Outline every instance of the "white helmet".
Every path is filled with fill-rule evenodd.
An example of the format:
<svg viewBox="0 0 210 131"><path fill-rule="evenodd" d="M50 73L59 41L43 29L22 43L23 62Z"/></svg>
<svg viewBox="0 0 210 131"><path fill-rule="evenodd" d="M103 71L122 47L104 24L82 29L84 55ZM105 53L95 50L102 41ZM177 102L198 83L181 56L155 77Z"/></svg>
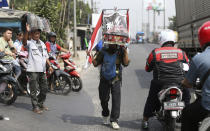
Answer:
<svg viewBox="0 0 210 131"><path fill-rule="evenodd" d="M161 33L159 35L159 43L161 46L167 42L171 41L175 43L177 39L177 35L176 34L173 30L168 29L166 30L161 31Z"/></svg>

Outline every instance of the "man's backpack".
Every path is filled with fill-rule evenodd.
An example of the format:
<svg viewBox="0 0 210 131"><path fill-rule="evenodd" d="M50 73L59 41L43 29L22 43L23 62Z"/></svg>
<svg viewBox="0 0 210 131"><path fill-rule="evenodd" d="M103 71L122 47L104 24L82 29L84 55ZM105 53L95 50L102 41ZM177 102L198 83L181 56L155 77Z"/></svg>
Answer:
<svg viewBox="0 0 210 131"><path fill-rule="evenodd" d="M116 75L116 65L117 53L111 54L110 54L106 51L102 50L101 53L102 51L104 58L103 56L103 61L101 69L101 76L107 80L111 80L116 77L117 73Z"/></svg>

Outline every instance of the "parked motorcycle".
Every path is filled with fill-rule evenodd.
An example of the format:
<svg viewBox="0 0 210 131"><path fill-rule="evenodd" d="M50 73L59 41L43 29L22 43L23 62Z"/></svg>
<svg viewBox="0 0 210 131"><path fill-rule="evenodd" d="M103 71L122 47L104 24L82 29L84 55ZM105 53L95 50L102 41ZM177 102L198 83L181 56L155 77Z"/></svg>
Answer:
<svg viewBox="0 0 210 131"><path fill-rule="evenodd" d="M12 61L6 60L1 59L5 56L5 54L1 52L0 55L0 101L5 104L10 105L15 102L16 98L17 100L18 92L17 93L18 86L17 81L13 76L13 68Z"/></svg>
<svg viewBox="0 0 210 131"><path fill-rule="evenodd" d="M71 57L71 54L69 53L65 53L67 54L63 54L59 56L63 61L64 63L64 71L68 73L69 74L71 79L73 83L72 84L72 91L77 92L79 92L82 88L83 86L82 81L79 74L76 70L77 69L76 65L70 57Z"/></svg>
<svg viewBox="0 0 210 131"><path fill-rule="evenodd" d="M49 53L49 58L51 65L54 70L51 74L48 69L47 72L47 76L49 87L49 89L57 94L61 94L66 95L70 93L72 89L72 82L70 78L70 75L62 70L61 70L59 65L57 61L56 62L56 58L53 55Z"/></svg>

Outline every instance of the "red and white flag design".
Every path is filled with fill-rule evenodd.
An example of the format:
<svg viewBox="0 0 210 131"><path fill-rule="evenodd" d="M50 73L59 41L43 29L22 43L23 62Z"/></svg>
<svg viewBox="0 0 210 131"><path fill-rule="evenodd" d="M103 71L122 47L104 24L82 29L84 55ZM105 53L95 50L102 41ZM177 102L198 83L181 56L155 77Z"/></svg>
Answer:
<svg viewBox="0 0 210 131"><path fill-rule="evenodd" d="M103 13L101 13L101 14L94 30L93 34L92 34L90 42L89 41L88 51L91 52L99 42L102 38L102 25ZM92 65L92 58L89 56L87 56L86 63L84 67L84 68L88 68L91 63Z"/></svg>

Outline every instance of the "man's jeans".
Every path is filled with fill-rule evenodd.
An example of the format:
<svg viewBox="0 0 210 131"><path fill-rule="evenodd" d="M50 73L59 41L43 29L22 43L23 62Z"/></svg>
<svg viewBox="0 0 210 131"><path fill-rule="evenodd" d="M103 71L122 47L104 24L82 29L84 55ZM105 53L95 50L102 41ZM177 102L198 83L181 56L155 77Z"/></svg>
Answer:
<svg viewBox="0 0 210 131"><path fill-rule="evenodd" d="M33 108L35 108L43 106L44 102L46 98L46 95L48 90L47 81L46 74L42 72L28 72L27 74L29 78L29 82L31 99ZM40 91L40 93L37 97L37 93L39 89Z"/></svg>
<svg viewBox="0 0 210 131"><path fill-rule="evenodd" d="M102 116L107 117L109 116L110 112L108 107L108 103L110 98L110 92L111 90L112 100L112 105L110 121L113 122L117 122L119 118L120 114L121 97L121 81L116 81L114 84L110 81L108 81L103 78L100 79L99 90L99 95L101 103L102 109Z"/></svg>

